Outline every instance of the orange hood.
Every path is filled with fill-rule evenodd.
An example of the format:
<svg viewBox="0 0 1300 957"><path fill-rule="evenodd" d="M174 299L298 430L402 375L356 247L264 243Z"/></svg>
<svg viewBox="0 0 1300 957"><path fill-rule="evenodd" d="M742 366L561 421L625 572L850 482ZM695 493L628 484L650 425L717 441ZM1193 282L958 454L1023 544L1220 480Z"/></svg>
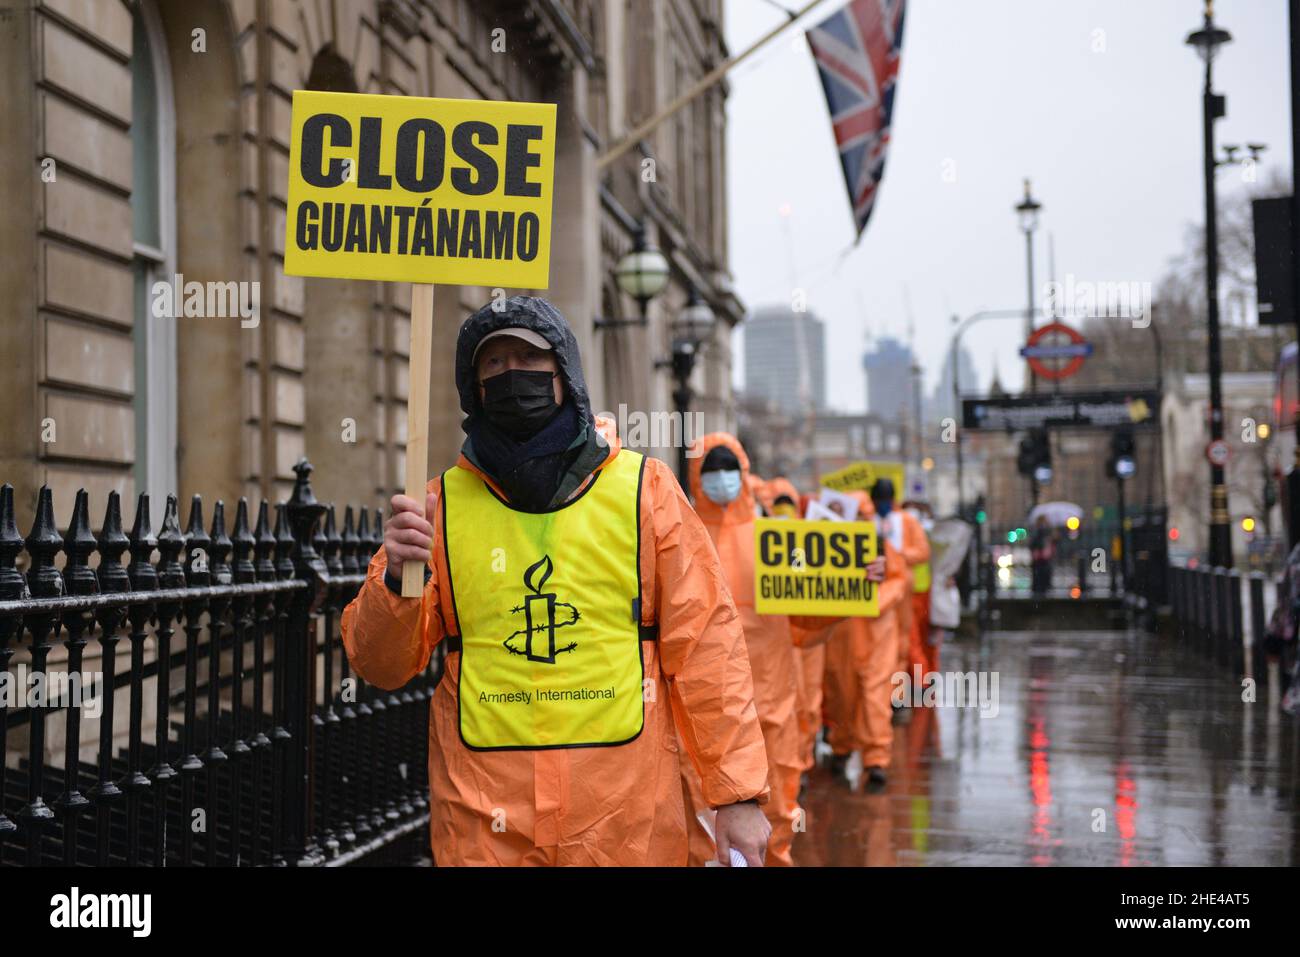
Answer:
<svg viewBox="0 0 1300 957"><path fill-rule="evenodd" d="M851 490L846 493L857 500L859 507L857 516L857 520L874 520L876 516L874 505L870 498L869 494L863 490Z"/></svg>
<svg viewBox="0 0 1300 957"><path fill-rule="evenodd" d="M750 481L749 460L741 444L733 435L723 432L714 432L705 435L692 444L689 459L689 490L697 513L706 524L738 524L755 521L755 500ZM740 465L741 475L741 488L737 498L725 506L720 506L704 495L701 483L701 472L703 460L712 449L723 444L734 453Z"/></svg>
<svg viewBox="0 0 1300 957"><path fill-rule="evenodd" d="M784 477L776 477L764 483L759 492L759 499L766 511L770 512L776 499L783 495L788 496L802 515L801 499L799 493L792 483Z"/></svg>

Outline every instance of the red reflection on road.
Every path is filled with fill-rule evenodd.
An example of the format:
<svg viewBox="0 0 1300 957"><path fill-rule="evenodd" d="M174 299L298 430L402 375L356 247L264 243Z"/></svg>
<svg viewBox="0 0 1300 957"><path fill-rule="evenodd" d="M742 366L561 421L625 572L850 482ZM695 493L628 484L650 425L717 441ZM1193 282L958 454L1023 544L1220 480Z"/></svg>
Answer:
<svg viewBox="0 0 1300 957"><path fill-rule="evenodd" d="M1116 765L1115 804L1116 822L1121 840L1121 851L1119 865L1127 867L1133 865L1134 841L1137 833L1136 820L1137 810L1139 806L1136 796L1136 782L1131 776L1131 770L1126 760L1122 760Z"/></svg>

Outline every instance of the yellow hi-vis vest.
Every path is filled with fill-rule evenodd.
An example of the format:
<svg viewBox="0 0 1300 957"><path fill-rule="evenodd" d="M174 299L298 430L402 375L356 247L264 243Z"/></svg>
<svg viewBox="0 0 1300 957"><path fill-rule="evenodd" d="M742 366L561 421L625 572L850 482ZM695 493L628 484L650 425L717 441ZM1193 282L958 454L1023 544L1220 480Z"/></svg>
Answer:
<svg viewBox="0 0 1300 957"><path fill-rule="evenodd" d="M461 652L458 687L460 736L465 745L474 750L535 749L624 744L640 735L644 719L642 640L654 639L655 631L640 626L639 505L644 456L623 449L577 497L550 511L528 512L509 507L481 478L458 466L443 473L444 546L451 579L451 596L460 632L448 647Z"/></svg>
<svg viewBox="0 0 1300 957"><path fill-rule="evenodd" d="M927 560L916 565L914 569L914 574L913 591L918 594L929 592L931 587L931 569L930 562Z"/></svg>

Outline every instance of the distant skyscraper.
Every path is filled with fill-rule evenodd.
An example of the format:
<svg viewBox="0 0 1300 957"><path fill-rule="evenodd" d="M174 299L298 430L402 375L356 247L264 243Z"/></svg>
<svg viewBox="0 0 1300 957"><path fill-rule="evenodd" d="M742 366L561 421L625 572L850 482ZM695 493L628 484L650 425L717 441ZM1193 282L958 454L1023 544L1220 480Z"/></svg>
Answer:
<svg viewBox="0 0 1300 957"><path fill-rule="evenodd" d="M797 313L787 307L767 306L756 308L745 323L744 345L745 393L749 396L770 400L785 412L802 413L810 401L817 412L826 408L825 346L824 323L810 313Z"/></svg>
<svg viewBox="0 0 1300 957"><path fill-rule="evenodd" d="M911 371L913 356L910 348L893 338L885 337L877 340L875 351L864 354L863 366L866 373L867 411L888 420L897 420L904 417L915 418L909 412L913 398Z"/></svg>
<svg viewBox="0 0 1300 957"><path fill-rule="evenodd" d="M938 383L933 394L932 407L928 417L931 421L947 417L960 418L960 409L955 405L953 397L953 369L951 351L946 356ZM963 393L975 393L979 391L978 376L973 362L967 349L963 345L958 352L957 361L959 374L958 385Z"/></svg>

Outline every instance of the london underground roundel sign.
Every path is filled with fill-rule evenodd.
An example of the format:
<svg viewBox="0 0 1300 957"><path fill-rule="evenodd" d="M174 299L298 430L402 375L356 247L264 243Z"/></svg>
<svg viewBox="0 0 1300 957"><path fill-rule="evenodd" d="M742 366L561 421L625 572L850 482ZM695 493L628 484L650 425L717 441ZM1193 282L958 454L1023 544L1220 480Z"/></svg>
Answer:
<svg viewBox="0 0 1300 957"><path fill-rule="evenodd" d="M1034 372L1040 377L1054 380L1067 378L1078 372L1084 361L1093 351L1093 347L1078 331L1060 322L1052 322L1035 330L1019 353L1027 359Z"/></svg>

